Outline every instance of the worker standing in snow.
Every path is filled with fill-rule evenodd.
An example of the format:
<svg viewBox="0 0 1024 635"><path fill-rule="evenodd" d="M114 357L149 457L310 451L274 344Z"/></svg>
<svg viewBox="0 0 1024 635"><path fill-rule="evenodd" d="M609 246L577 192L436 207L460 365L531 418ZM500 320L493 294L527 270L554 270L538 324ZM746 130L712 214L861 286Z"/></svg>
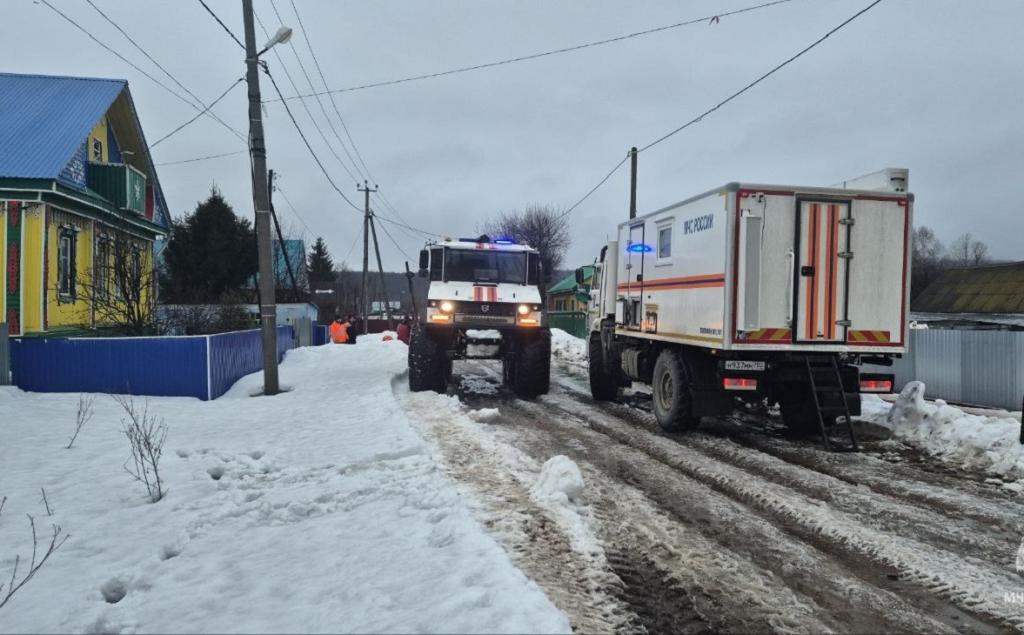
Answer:
<svg viewBox="0 0 1024 635"><path fill-rule="evenodd" d="M397 339L402 342L409 344L410 340L411 327L407 318L405 317L397 327Z"/></svg>
<svg viewBox="0 0 1024 635"><path fill-rule="evenodd" d="M343 322L341 316L336 316L330 327L330 337L332 342L336 344L346 344L349 340L348 330L350 327L350 322Z"/></svg>

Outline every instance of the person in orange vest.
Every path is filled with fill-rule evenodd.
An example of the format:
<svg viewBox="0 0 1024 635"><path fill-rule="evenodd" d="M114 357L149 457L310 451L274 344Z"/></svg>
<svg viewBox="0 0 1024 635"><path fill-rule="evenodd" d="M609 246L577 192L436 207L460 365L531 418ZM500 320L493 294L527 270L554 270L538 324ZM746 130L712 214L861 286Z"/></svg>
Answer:
<svg viewBox="0 0 1024 635"><path fill-rule="evenodd" d="M340 316L336 316L330 327L330 337L332 342L336 344L344 344L349 341L348 329L351 325L347 322L343 322Z"/></svg>

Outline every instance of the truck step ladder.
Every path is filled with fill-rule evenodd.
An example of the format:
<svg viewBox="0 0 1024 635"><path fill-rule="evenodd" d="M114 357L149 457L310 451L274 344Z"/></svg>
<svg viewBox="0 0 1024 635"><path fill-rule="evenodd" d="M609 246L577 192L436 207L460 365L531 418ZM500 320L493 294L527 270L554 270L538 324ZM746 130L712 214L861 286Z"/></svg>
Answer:
<svg viewBox="0 0 1024 635"><path fill-rule="evenodd" d="M848 431L850 445L846 448L836 448L836 451L858 452L858 445L852 422L849 406L836 357L830 356L827 361L820 359L812 360L811 355L804 359L808 375L818 421L825 449L829 451L833 450L825 423L827 417L842 416Z"/></svg>

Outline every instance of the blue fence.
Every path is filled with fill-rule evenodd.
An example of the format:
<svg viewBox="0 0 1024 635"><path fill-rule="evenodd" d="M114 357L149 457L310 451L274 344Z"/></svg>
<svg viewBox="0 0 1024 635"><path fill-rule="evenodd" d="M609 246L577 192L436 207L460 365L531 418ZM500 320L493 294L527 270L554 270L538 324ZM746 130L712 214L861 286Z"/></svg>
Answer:
<svg viewBox="0 0 1024 635"><path fill-rule="evenodd" d="M327 344L329 340L329 330L328 326L314 323L312 327L313 329L312 342L313 346L318 346Z"/></svg>
<svg viewBox="0 0 1024 635"><path fill-rule="evenodd" d="M38 392L90 392L160 396L190 396L205 400L214 399L224 394L239 378L263 368L259 330L253 330L209 336L126 338L18 339L11 340L11 362L13 383L23 390ZM278 359L295 346L292 326L278 327Z"/></svg>

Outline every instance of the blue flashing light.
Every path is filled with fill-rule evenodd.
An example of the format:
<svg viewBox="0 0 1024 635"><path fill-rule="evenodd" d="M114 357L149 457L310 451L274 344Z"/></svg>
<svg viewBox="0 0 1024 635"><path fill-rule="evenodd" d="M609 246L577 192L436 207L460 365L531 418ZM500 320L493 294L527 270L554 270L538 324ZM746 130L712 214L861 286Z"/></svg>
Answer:
<svg viewBox="0 0 1024 635"><path fill-rule="evenodd" d="M628 246L627 251L634 253L649 253L653 251L653 247L649 245L642 243L636 243Z"/></svg>
<svg viewBox="0 0 1024 635"><path fill-rule="evenodd" d="M513 245L517 244L515 240L508 238L499 238L494 240L495 244L502 245Z"/></svg>

